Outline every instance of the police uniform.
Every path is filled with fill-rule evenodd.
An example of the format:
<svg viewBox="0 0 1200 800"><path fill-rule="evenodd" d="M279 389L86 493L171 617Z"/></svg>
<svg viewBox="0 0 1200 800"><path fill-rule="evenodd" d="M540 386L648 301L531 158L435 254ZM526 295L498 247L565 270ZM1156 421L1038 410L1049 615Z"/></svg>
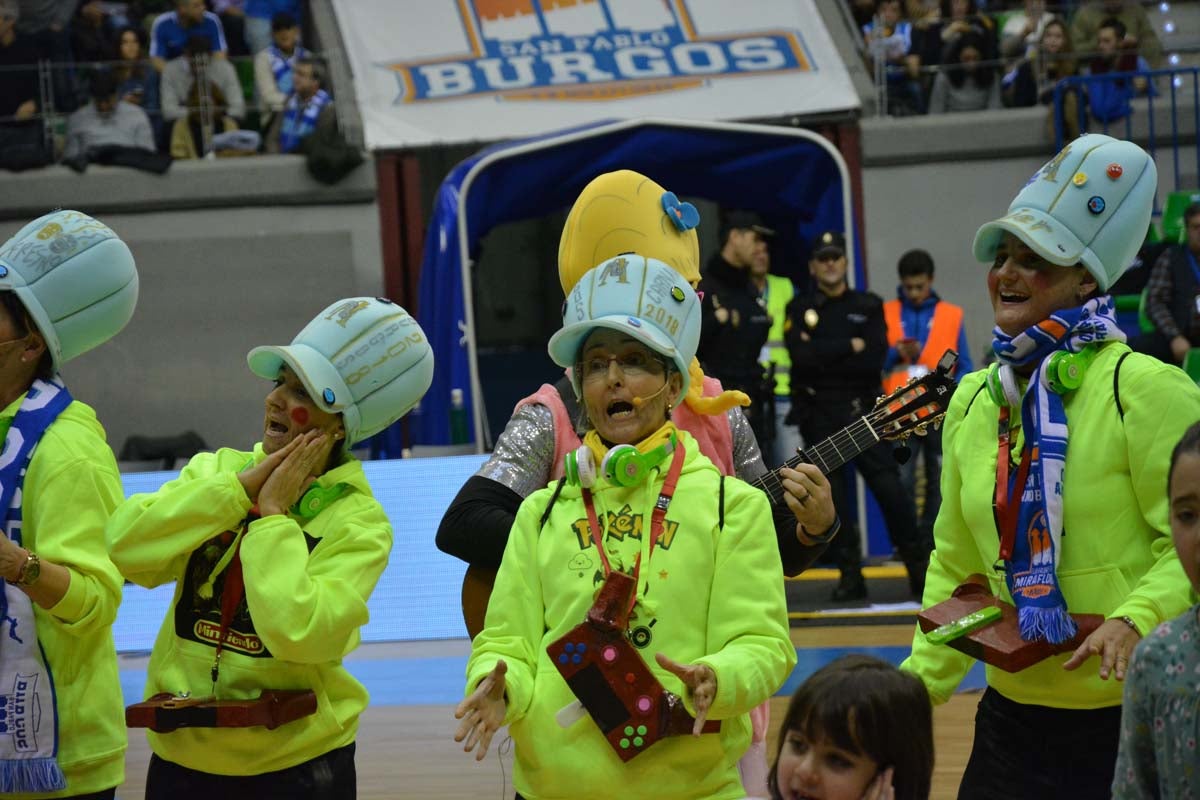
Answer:
<svg viewBox="0 0 1200 800"><path fill-rule="evenodd" d="M771 323L765 301L750 278L749 269L739 269L729 263L718 253L708 263L698 290L703 293L701 337L697 353L706 374L719 379L724 388L743 391L752 399L752 405L745 410L760 446L765 447L774 433L766 424L765 404L772 399L764 384L763 370L759 362L760 353L767 340Z"/></svg>
<svg viewBox="0 0 1200 800"><path fill-rule="evenodd" d="M834 298L819 290L799 296L788 306L785 337L792 361L791 380L793 405L791 421L799 424L805 443L810 446L824 440L870 411L882 391L881 374L888 345L881 298L873 294L848 289ZM890 446L884 445L863 452L852 463L869 486L881 508L891 538L907 568L913 595L920 598L930 547L919 540L912 497L902 487L898 468ZM861 546L857 526L850 526L832 542L828 551L841 570L841 579L834 593L834 600L862 599L867 594L861 570ZM842 469L829 475L835 507L842 521L855 519L854 508ZM820 237L826 247L845 251L841 234L831 232ZM855 354L851 342L854 337L863 339L866 349Z"/></svg>

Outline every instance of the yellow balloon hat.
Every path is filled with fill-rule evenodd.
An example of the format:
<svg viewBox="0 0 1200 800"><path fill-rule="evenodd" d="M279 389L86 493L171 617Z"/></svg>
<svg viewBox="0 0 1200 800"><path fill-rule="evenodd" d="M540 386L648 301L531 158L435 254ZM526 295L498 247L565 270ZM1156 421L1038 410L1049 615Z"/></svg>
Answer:
<svg viewBox="0 0 1200 800"><path fill-rule="evenodd" d="M633 253L661 261L673 268L694 287L700 282L698 237L695 230L700 216L692 204L683 202L650 178L630 170L619 170L597 176L583 189L569 213L561 236L558 257L558 272L564 295L568 295L582 276L596 265L624 253ZM751 400L743 392L727 391L712 397L703 397L703 372L694 358L689 368L690 384L685 403L696 413L710 415L720 414L737 405L748 406Z"/></svg>

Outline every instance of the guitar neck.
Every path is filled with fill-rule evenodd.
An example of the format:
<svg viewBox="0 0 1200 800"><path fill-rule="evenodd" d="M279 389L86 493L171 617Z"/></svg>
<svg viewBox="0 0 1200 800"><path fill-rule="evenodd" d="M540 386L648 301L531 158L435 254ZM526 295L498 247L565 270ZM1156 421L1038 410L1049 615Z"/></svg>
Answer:
<svg viewBox="0 0 1200 800"><path fill-rule="evenodd" d="M782 504L784 491L779 473L781 468L794 468L803 462L817 466L823 474L828 475L878 443L881 439L864 416L856 421L826 439L800 451L798 455L786 461L781 467L769 470L752 484L767 493L775 504Z"/></svg>

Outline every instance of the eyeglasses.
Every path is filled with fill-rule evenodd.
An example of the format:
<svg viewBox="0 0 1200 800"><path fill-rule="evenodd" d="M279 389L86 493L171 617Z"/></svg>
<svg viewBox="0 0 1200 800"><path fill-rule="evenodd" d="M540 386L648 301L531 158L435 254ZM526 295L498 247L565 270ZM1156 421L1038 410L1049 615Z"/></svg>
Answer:
<svg viewBox="0 0 1200 800"><path fill-rule="evenodd" d="M591 382L603 380L609 372L609 365L615 362L623 375L627 378L632 378L662 374L665 368L660 361L640 350L632 350L624 354L613 356L593 355L579 362L578 368L584 381Z"/></svg>

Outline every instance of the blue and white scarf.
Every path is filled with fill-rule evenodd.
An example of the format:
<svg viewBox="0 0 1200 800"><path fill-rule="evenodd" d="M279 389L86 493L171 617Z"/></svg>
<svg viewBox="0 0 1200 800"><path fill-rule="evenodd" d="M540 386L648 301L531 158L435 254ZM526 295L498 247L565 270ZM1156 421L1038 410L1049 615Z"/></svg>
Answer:
<svg viewBox="0 0 1200 800"><path fill-rule="evenodd" d="M0 612L0 714L0 793L47 792L66 789L66 779L56 760L58 745L58 719L54 681L38 641L32 602L18 587L0 580L4 590ZM33 451L46 430L72 401L71 393L56 379L51 382L36 380L24 398L7 433L0 455L0 508L5 509L4 533L19 545L22 540L22 486Z"/></svg>
<svg viewBox="0 0 1200 800"><path fill-rule="evenodd" d="M1036 379L1031 380L1022 400L1021 415L1025 441L1031 460L1025 485L1020 495L1020 510L1011 560L1005 562L1006 582L1017 609L1021 637L1027 641L1043 640L1056 644L1069 640L1077 632L1058 584L1056 569L1060 557L1063 526L1062 477L1068 445L1068 427L1062 397L1048 387L1049 355L1060 350L1077 353L1088 347L1127 338L1116 323L1112 297L1095 298L1076 308L1062 310L1012 338L998 328L994 329L993 349L1000 363L999 370L1009 370L1010 385L1016 385L1013 368L1037 364ZM1010 477L1009 496L1013 497L1015 474Z"/></svg>
<svg viewBox="0 0 1200 800"><path fill-rule="evenodd" d="M276 45L272 44L267 49L270 68L277 87L282 94L289 95L293 93L293 86L292 71L296 61L308 55L308 51L299 45L295 46L291 57L285 57Z"/></svg>
<svg viewBox="0 0 1200 800"><path fill-rule="evenodd" d="M318 90L302 108L298 95L294 94L290 97L284 109L280 132L280 152L289 153L295 151L302 140L313 132L322 109L331 101L330 95L324 90Z"/></svg>

